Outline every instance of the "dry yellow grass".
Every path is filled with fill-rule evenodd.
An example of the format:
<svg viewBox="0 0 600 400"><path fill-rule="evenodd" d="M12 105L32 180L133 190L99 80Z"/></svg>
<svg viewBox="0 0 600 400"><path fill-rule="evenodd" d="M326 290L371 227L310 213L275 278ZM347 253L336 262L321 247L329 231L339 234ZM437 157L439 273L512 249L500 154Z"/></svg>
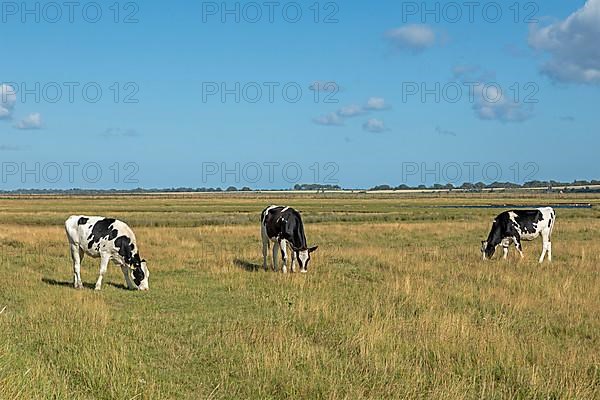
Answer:
<svg viewBox="0 0 600 400"><path fill-rule="evenodd" d="M600 218L597 210L559 210L553 242L554 263L537 265L541 242L525 243L526 260L519 260L513 249L509 261L482 262L478 244L486 234L495 209L466 210L422 208L418 205L493 201L517 203L554 202L552 198L421 199L325 199L308 197L280 199L234 197L210 199L119 199L112 207L108 199L4 200L0 217L0 311L0 367L0 399L39 399L324 398L329 399L394 398L469 399L540 398L591 399L600 397L600 290L598 268L600 257ZM81 275L88 288L80 292L71 288L70 260L61 221L74 212L115 215L131 223L151 272L149 293L124 291L120 270L111 265L101 294L91 290L99 262L85 257ZM320 244L308 275L286 275L262 272L262 259L257 215L265 204L284 202L303 208L309 242ZM218 216L240 209L227 223L218 223Z"/></svg>

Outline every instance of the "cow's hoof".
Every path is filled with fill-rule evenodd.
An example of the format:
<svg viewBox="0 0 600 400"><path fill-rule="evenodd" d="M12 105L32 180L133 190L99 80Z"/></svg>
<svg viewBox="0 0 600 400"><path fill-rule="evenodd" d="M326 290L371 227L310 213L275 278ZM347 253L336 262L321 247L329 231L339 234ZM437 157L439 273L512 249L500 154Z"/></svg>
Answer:
<svg viewBox="0 0 600 400"><path fill-rule="evenodd" d="M76 283L74 285L75 290L76 289L83 289L83 284L80 282Z"/></svg>
<svg viewBox="0 0 600 400"><path fill-rule="evenodd" d="M101 287L100 286L96 286L94 290L97 291L101 291Z"/></svg>

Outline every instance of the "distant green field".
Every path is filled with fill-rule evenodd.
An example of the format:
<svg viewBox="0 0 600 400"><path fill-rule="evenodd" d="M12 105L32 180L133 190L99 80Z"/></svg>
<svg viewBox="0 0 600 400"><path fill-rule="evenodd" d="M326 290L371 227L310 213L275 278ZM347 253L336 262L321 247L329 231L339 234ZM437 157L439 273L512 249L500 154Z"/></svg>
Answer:
<svg viewBox="0 0 600 400"><path fill-rule="evenodd" d="M518 196L507 194L384 195L210 195L86 197L5 197L0 200L0 399L456 399L600 399L600 195L525 194ZM99 261L85 257L81 271L86 290L73 290L71 264L63 223L70 214L114 216L125 221L135 230L142 256L147 259L151 275L149 292L126 291L120 269L110 265L102 292L93 292ZM449 205L555 204L572 202L593 204L591 209L558 209L553 242L553 263L537 264L542 241L524 242L525 259L521 261L512 248L509 260L482 261L478 246L500 208L443 208ZM269 204L287 204L302 211L309 243L319 245L307 274L263 273L259 223L259 212Z"/></svg>

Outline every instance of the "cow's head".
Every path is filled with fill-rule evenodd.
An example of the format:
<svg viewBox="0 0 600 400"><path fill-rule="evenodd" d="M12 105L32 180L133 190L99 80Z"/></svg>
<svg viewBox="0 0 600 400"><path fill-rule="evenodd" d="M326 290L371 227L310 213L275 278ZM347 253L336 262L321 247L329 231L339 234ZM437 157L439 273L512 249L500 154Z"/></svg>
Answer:
<svg viewBox="0 0 600 400"><path fill-rule="evenodd" d="M137 253L133 258L132 262L130 266L130 277L138 290L149 290L149 271L147 267L146 260L140 258Z"/></svg>
<svg viewBox="0 0 600 400"><path fill-rule="evenodd" d="M484 260L489 259L493 256L495 252L496 246L491 245L487 240L483 240L481 243L481 251L483 259Z"/></svg>
<svg viewBox="0 0 600 400"><path fill-rule="evenodd" d="M305 273L308 271L308 265L311 257L310 256L311 253L317 250L318 246L312 246L314 247L298 249L294 249L294 251L300 267L300 272Z"/></svg>

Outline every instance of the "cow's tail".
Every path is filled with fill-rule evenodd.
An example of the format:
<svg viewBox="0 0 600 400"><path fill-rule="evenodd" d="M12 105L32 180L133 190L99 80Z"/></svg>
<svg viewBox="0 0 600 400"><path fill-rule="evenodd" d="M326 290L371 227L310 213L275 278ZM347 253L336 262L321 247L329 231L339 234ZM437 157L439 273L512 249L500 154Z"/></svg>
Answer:
<svg viewBox="0 0 600 400"><path fill-rule="evenodd" d="M265 208L261 214L260 221L261 219L261 236L263 243L266 241L268 249L270 250L270 242L266 236L266 229L265 225L266 213L269 207Z"/></svg>
<svg viewBox="0 0 600 400"><path fill-rule="evenodd" d="M550 239L551 237L553 232L556 219L556 215L554 210L555 209L551 208L551 220L549 230L550 230L549 235Z"/></svg>
<svg viewBox="0 0 600 400"><path fill-rule="evenodd" d="M72 215L64 223L66 235L70 244L73 244L77 242L77 231L79 216Z"/></svg>
<svg viewBox="0 0 600 400"><path fill-rule="evenodd" d="M261 225L263 223L265 218L266 218L266 211L267 211L269 207L265 208L261 213L260 218Z"/></svg>

